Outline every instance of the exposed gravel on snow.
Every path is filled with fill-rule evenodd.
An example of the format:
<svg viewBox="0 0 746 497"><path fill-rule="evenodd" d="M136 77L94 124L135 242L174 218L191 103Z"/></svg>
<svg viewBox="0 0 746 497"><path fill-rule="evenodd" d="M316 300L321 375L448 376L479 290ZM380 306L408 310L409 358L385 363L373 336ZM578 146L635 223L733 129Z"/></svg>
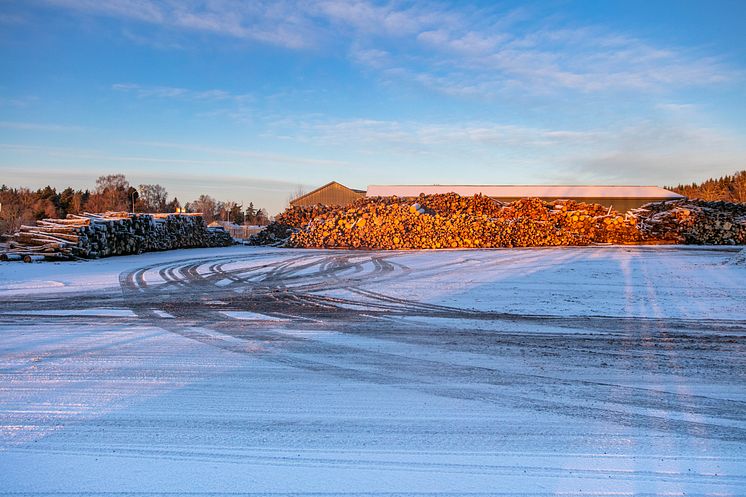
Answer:
<svg viewBox="0 0 746 497"><path fill-rule="evenodd" d="M72 264L0 265L0 495L78 494L317 495L741 495L746 490L746 267L725 264L738 250L664 247L605 247L485 251L385 252L307 251L236 247L227 249L189 250Z"/></svg>

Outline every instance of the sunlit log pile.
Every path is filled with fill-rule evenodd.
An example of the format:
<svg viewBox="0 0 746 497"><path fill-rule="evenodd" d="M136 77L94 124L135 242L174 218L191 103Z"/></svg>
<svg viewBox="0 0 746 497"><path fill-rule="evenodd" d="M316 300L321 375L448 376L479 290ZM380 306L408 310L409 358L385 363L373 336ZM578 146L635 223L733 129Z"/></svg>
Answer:
<svg viewBox="0 0 746 497"><path fill-rule="evenodd" d="M742 213L743 205L686 201L654 203L624 215L604 206L567 200L549 202L528 198L505 204L485 196L462 197L455 194L420 195L416 198L378 197L363 198L346 207L291 207L278 217L277 221L252 239L252 243L312 248L413 249L474 248L585 245L596 243L744 243L743 235L746 225ZM688 209L688 217L682 213Z"/></svg>
<svg viewBox="0 0 746 497"><path fill-rule="evenodd" d="M221 227L208 228L200 214L135 214L115 212L100 214L69 215L64 219L46 219L38 221L35 226L21 226L20 230L9 238L0 258L7 261L20 260L26 261L88 259L117 255L138 254L142 252L192 247L211 247L232 245L233 241L229 233Z"/></svg>
<svg viewBox="0 0 746 497"><path fill-rule="evenodd" d="M294 227L304 226L311 222L314 218L333 212L339 209L340 207L320 205L301 207L292 207L287 209L282 213L276 216L274 220L276 223Z"/></svg>

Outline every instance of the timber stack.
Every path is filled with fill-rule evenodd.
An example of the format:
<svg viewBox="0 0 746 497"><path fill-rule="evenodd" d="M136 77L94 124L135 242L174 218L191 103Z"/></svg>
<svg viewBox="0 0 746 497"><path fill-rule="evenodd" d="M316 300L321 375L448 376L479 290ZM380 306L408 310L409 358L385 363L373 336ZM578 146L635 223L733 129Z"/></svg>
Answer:
<svg viewBox="0 0 746 497"><path fill-rule="evenodd" d="M33 226L22 226L18 232L8 237L8 241L0 256L0 260L23 260L27 262L50 260L91 259L116 255L138 254L143 252L167 250L179 248L228 246L233 243L230 234L221 227L208 228L200 214L134 214L123 212L109 212L102 214L69 215L64 219L42 219Z"/></svg>
<svg viewBox="0 0 746 497"><path fill-rule="evenodd" d="M688 244L733 245L746 243L746 203L736 203L721 201L687 200L674 200L647 204L630 212L639 219L641 231L650 238Z"/></svg>
<svg viewBox="0 0 746 497"><path fill-rule="evenodd" d="M312 248L412 249L477 248L585 245L596 243L628 244L637 243L700 243L723 244L746 243L746 205L721 202L711 203L689 200L653 203L631 212L622 214L604 206L568 200L546 201L529 198L503 203L482 195L464 197L451 193L406 198L390 197L365 197L346 207L291 207L278 217L279 221L253 237L250 243Z"/></svg>

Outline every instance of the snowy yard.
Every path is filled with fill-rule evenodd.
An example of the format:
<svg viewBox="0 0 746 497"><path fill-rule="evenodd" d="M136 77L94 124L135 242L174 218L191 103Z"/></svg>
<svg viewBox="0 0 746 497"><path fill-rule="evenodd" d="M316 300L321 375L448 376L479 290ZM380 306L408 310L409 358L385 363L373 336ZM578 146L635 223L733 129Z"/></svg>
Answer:
<svg viewBox="0 0 746 497"><path fill-rule="evenodd" d="M194 249L77 263L45 264L0 263L0 495L158 494L223 495L746 495L746 264L735 264L737 249L689 247L607 247L421 252L346 252L234 247L225 249Z"/></svg>

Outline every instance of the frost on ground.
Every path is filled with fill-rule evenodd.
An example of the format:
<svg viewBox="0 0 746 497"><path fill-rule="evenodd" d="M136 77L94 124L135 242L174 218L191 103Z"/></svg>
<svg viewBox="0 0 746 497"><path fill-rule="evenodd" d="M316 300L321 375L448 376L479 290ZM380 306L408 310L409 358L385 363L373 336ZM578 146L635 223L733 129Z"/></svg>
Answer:
<svg viewBox="0 0 746 497"><path fill-rule="evenodd" d="M746 248L731 257L727 262L728 264L746 266Z"/></svg>
<svg viewBox="0 0 746 497"><path fill-rule="evenodd" d="M726 264L738 250L691 247L602 247L479 251L407 252L310 251L236 247L227 249L189 250L71 264L0 265L0 495L284 494L303 495L617 495L743 495L746 490L746 266Z"/></svg>

